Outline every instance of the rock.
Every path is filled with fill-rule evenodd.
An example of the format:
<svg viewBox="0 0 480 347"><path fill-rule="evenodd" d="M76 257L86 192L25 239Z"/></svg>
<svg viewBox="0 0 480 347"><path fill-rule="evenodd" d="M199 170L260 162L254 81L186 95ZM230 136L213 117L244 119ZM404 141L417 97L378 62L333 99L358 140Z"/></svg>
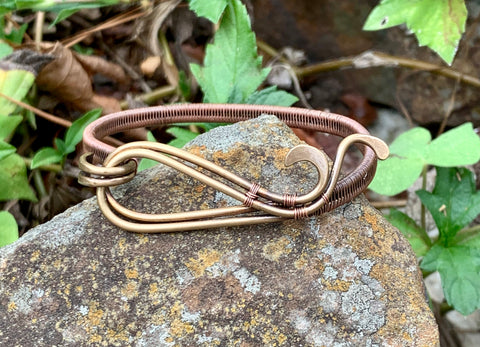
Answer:
<svg viewBox="0 0 480 347"><path fill-rule="evenodd" d="M18 241L2 249L0 256L0 346L97 345L102 346L322 346L438 346L437 326L427 304L421 273L408 242L362 197L326 215L281 223L179 233L142 235L127 232L111 225L98 210L95 199L87 200L31 231ZM283 159L289 148L300 142L290 130L273 116L263 116L256 120L216 129L190 143L187 149L276 191L308 190L315 182L313 170L306 163L284 168ZM138 175L136 179L115 192L125 204L143 211L176 211L226 205L230 199L168 168L156 167Z"/></svg>
<svg viewBox="0 0 480 347"><path fill-rule="evenodd" d="M351 0L299 0L295 1L283 0L252 0L253 10L253 26L258 38L279 50L287 46L304 51L310 63L314 63L359 55L364 52L372 50L437 64L442 67L448 67L434 52L425 47L419 47L417 39L402 26L379 31L362 31L363 26L370 12L380 2L376 0L359 1ZM461 83L456 88L456 80L431 73L404 68L377 67L362 69L343 69L325 72L304 79L304 89L313 96L309 102L316 108L326 108L341 114L347 114L348 110L340 100L342 96L353 93L362 95L374 102L398 108L398 99L403 103L414 120L420 124L440 123L449 109L453 97L454 105L448 121L448 126L455 126L470 121L480 126L480 113L478 107L480 96L476 87ZM465 75L476 77L480 75L480 65L478 43L480 39L479 23L475 20L480 10L480 1L466 1L469 15L466 27L467 33L463 37L452 67Z"/></svg>

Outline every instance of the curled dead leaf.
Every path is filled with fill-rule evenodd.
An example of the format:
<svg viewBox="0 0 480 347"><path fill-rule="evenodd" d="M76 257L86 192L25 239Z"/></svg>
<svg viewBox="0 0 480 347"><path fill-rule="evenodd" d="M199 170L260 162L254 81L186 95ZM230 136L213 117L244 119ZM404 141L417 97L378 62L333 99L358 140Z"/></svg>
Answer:
<svg viewBox="0 0 480 347"><path fill-rule="evenodd" d="M50 92L55 97L61 101L71 105L81 111L85 111L99 107L103 109L103 113L106 114L122 110L117 99L95 95L92 88L91 73L100 72L110 77L114 76L118 80L125 80L125 74L119 72L121 68L111 63L106 62L100 63L98 59L83 59L81 64L77 54L66 48L59 43L51 43L43 42L40 47L40 52L55 57L53 61L43 67L37 77L36 82L40 89ZM89 66L89 71L86 70L84 64ZM94 64L88 64L93 61L97 62Z"/></svg>

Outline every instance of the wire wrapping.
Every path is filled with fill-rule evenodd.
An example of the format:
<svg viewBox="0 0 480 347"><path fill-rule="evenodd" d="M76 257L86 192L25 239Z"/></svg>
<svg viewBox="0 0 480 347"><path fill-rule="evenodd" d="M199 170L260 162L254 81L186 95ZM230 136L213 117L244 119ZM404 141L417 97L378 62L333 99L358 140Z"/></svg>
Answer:
<svg viewBox="0 0 480 347"><path fill-rule="evenodd" d="M135 128L163 125L186 122L196 122L233 123L254 118L264 114L273 114L288 125L292 127L330 133L344 138L354 134L369 135L368 131L361 125L353 120L340 115L322 111L276 106L220 104L178 104L129 110L105 116L92 123L85 129L83 140L86 150L93 153L92 163L102 163L115 148L101 141L104 137ZM378 152L383 153L379 157L388 155L388 148L381 140L375 139L378 143L372 145L371 140L366 140L360 135L354 142L360 142L365 144L356 144L364 156L356 168L345 177L337 181L338 177L329 178L335 183L330 185L329 192L321 198L322 202L315 214L325 213L351 200L365 189L373 178L376 168L376 160ZM302 206L294 207L297 203L297 196L285 194L279 198L285 207L294 208L296 218L302 218L308 215L307 210ZM244 206L249 207L253 205L260 187L255 183L244 196ZM347 148L339 148L335 164L340 166ZM339 171L339 167L331 171ZM340 159L338 153L342 152ZM349 146L352 142L344 145Z"/></svg>

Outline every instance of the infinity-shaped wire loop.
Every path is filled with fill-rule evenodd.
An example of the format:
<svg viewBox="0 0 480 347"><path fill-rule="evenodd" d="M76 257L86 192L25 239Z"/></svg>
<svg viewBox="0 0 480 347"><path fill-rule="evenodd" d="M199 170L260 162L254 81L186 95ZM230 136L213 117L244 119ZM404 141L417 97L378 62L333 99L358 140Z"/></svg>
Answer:
<svg viewBox="0 0 480 347"><path fill-rule="evenodd" d="M328 159L324 153L314 147L306 145L299 145L290 150L285 159L285 165L289 166L302 161L309 161L318 171L318 181L311 191L303 195L281 194L272 192L229 171L207 160L180 149L159 143L149 142L134 142L121 146L107 156L101 169L88 162L88 155L81 158L82 182L97 187L97 197L100 209L110 222L126 230L142 233L170 232L255 224L280 221L289 218L303 218L314 214L327 202L335 188L346 151L351 144L359 142L370 146L381 160L388 156L388 147L384 142L372 136L363 134L353 134L343 139L338 148L337 155L330 174ZM147 158L157 161L189 176L239 201L240 205L212 209L160 214L147 214L131 210L121 205L111 194L109 187L130 180L132 175L132 163L134 158ZM194 168L191 164L228 181L231 185L222 182Z"/></svg>

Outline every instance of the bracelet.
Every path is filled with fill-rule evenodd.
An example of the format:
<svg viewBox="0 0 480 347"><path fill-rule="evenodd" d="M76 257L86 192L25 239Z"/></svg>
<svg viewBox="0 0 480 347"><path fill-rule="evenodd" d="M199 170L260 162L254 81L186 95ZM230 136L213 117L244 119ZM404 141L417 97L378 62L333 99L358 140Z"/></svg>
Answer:
<svg viewBox="0 0 480 347"><path fill-rule="evenodd" d="M370 135L364 127L352 119L328 112L289 107L223 104L178 104L123 111L105 116L91 123L84 131L83 142L87 152L80 159L79 183L96 188L99 207L107 219L116 226L126 230L141 233L171 232L276 222L291 218L297 219L327 212L350 201L366 189L375 174L377 157L384 160L388 155L388 146L381 140ZM263 114L274 115L291 127L318 131L344 137L338 147L334 163L330 171L327 156L317 148L307 145L299 145L290 150L285 159L286 166L302 161L307 161L313 164L317 170L319 179L316 185L309 193L302 195L280 194L269 191L209 161L177 148L159 143L143 141L132 142L116 148L101 141L107 136L135 128L189 122L233 123L258 117ZM226 194L240 202L239 206L234 206L176 213L148 214L130 210L121 205L111 194L110 188L130 181L136 174L137 158L149 158L169 166L198 180ZM363 158L357 167L345 177L339 180L341 166L348 147L355 143L363 154ZM193 166L204 169L208 172L226 179L231 185L218 181L211 176L196 170Z"/></svg>

